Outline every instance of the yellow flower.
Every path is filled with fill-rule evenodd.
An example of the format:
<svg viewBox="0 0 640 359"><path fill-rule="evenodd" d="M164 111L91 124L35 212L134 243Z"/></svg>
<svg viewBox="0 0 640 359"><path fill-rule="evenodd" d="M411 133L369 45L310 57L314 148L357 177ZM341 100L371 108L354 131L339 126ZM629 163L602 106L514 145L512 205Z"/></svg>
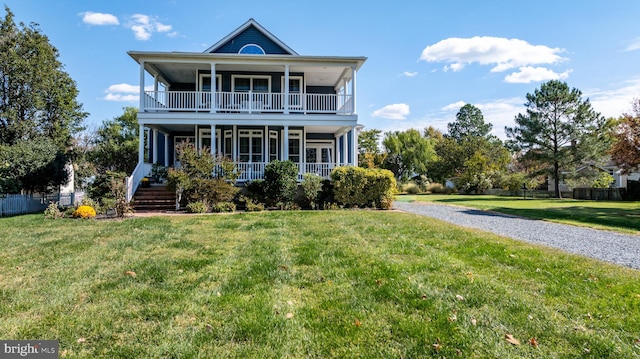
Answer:
<svg viewBox="0 0 640 359"><path fill-rule="evenodd" d="M84 219L93 218L96 216L96 212L94 208L90 206L86 205L81 205L83 206L80 206L74 211L73 216L75 218L82 218Z"/></svg>

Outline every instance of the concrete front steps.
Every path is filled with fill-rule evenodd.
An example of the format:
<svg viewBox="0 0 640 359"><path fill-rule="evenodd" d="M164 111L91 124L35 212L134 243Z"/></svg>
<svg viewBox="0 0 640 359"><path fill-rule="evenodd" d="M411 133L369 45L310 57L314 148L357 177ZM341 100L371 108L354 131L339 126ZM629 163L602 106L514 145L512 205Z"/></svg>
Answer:
<svg viewBox="0 0 640 359"><path fill-rule="evenodd" d="M175 210L175 193L169 190L165 184L153 184L149 187L144 188L139 186L134 195L132 206L135 212L162 212Z"/></svg>

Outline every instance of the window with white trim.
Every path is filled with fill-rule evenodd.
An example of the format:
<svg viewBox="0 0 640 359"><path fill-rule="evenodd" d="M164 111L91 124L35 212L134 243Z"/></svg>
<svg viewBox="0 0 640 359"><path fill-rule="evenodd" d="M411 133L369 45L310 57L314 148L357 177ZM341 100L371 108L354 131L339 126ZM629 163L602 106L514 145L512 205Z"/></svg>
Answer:
<svg viewBox="0 0 640 359"><path fill-rule="evenodd" d="M238 54L265 54L265 53L264 49L260 46L256 44L245 44L238 52Z"/></svg>
<svg viewBox="0 0 640 359"><path fill-rule="evenodd" d="M302 130L290 130L289 133L288 145L289 153L289 157L288 159L295 163L301 163L302 143Z"/></svg>
<svg viewBox="0 0 640 359"><path fill-rule="evenodd" d="M238 130L239 144L239 158L240 162L263 162L263 143L262 130Z"/></svg>
<svg viewBox="0 0 640 359"><path fill-rule="evenodd" d="M232 75L232 84L233 86L232 91L237 92L249 92L266 93L270 92L271 86L271 76L260 76L238 75Z"/></svg>
<svg viewBox="0 0 640 359"><path fill-rule="evenodd" d="M278 141L278 132L276 131L270 130L269 133L269 162L274 161L278 159L278 148L279 150Z"/></svg>
<svg viewBox="0 0 640 359"><path fill-rule="evenodd" d="M224 155L228 157L232 157L233 156L232 137L232 130L225 130L224 133L224 146L221 150Z"/></svg>
<svg viewBox="0 0 640 359"><path fill-rule="evenodd" d="M199 81L198 85L199 91L204 92L211 92L211 75L209 74L200 74L199 77ZM214 91L215 92L219 92L221 89L221 76L220 74L216 74L216 87Z"/></svg>

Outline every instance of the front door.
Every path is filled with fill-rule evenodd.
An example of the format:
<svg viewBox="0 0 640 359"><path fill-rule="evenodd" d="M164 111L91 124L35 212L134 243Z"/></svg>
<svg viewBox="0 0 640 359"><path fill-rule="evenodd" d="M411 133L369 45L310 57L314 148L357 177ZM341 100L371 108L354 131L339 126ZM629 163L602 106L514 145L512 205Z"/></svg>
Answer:
<svg viewBox="0 0 640 359"><path fill-rule="evenodd" d="M333 163L333 148L332 144L328 143L308 143L306 146L306 152L305 159L307 163Z"/></svg>

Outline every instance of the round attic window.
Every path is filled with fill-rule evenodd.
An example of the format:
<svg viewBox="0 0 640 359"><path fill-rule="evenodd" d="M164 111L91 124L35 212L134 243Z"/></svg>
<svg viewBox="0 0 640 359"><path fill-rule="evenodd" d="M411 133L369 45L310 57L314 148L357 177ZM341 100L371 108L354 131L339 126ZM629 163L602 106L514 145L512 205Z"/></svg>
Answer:
<svg viewBox="0 0 640 359"><path fill-rule="evenodd" d="M240 49L238 53L241 54L265 54L265 51L259 45L253 44L248 44L246 45L245 45Z"/></svg>

